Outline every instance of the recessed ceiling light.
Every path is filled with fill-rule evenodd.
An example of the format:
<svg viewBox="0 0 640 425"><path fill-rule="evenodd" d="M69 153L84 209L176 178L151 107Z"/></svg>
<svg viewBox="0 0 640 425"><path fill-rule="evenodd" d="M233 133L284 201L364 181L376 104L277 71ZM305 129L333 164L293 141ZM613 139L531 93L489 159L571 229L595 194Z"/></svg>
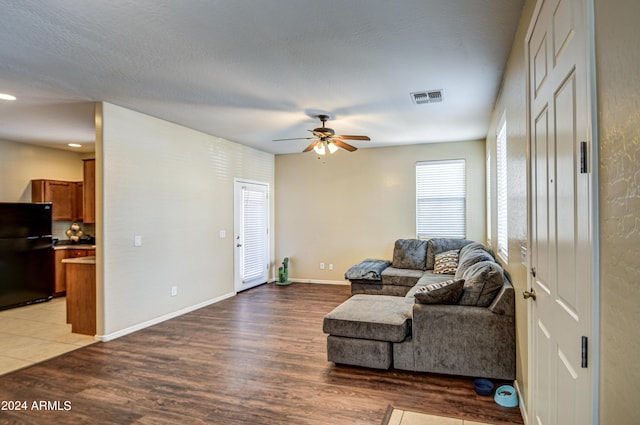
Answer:
<svg viewBox="0 0 640 425"><path fill-rule="evenodd" d="M82 147L82 145L74 143L68 143L68 146L71 147L77 148Z"/></svg>
<svg viewBox="0 0 640 425"><path fill-rule="evenodd" d="M16 97L12 95L3 93L0 93L0 99L5 100L13 101L16 100Z"/></svg>

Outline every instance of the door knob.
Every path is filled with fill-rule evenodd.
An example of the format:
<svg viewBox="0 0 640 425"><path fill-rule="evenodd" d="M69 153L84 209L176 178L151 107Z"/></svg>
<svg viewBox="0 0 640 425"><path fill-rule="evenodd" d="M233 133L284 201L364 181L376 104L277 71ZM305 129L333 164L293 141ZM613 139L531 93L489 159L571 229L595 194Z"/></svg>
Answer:
<svg viewBox="0 0 640 425"><path fill-rule="evenodd" d="M532 298L535 302L536 298L536 293L534 289L532 287L530 291L524 291L523 294L524 299L527 299Z"/></svg>

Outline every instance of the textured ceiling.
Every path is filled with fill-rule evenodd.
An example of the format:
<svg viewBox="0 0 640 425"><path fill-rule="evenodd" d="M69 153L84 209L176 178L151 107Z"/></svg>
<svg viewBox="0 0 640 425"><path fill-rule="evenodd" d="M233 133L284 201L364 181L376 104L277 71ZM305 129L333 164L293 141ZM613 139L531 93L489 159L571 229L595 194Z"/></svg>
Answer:
<svg viewBox="0 0 640 425"><path fill-rule="evenodd" d="M320 123L311 116L323 111L332 115L328 125L339 134L369 135L372 142L352 142L359 147L480 139L485 137L494 103L522 7L523 0L266 0L123 0L107 2L60 0L54 1L0 0L0 91L18 96L15 102L0 101L0 139L64 147L68 141L91 143L94 139L92 101L106 101L269 152L282 153L301 151L309 141L271 142L279 138L306 137ZM409 92L443 88L444 103L413 105Z"/></svg>

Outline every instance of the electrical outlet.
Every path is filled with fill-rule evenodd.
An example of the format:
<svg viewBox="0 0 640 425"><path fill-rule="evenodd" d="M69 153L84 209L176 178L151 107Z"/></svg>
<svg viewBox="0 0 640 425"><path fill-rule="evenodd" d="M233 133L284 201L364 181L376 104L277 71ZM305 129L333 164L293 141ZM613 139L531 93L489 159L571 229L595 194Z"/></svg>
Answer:
<svg viewBox="0 0 640 425"><path fill-rule="evenodd" d="M333 270L333 265L331 262L329 265L329 270Z"/></svg>
<svg viewBox="0 0 640 425"><path fill-rule="evenodd" d="M134 247L138 247L142 246L142 236L140 235L134 235Z"/></svg>
<svg viewBox="0 0 640 425"><path fill-rule="evenodd" d="M325 268L325 264L326 263L322 262L320 264L320 270L324 270Z"/></svg>
<svg viewBox="0 0 640 425"><path fill-rule="evenodd" d="M171 289L171 295L172 297L177 295L177 286L172 286Z"/></svg>

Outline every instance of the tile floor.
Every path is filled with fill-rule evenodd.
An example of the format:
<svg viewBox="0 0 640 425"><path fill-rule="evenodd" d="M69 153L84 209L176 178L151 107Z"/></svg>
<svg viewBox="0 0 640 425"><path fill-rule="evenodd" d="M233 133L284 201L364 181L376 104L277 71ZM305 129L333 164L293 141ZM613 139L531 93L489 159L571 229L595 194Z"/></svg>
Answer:
<svg viewBox="0 0 640 425"><path fill-rule="evenodd" d="M398 409L394 409L387 424L388 425L492 425L483 423L466 420L456 419L436 416Z"/></svg>
<svg viewBox="0 0 640 425"><path fill-rule="evenodd" d="M94 343L94 337L85 335L71 333L71 325L66 323L66 300L63 296L47 302L6 310L0 311L0 375L25 367L79 348Z"/></svg>

